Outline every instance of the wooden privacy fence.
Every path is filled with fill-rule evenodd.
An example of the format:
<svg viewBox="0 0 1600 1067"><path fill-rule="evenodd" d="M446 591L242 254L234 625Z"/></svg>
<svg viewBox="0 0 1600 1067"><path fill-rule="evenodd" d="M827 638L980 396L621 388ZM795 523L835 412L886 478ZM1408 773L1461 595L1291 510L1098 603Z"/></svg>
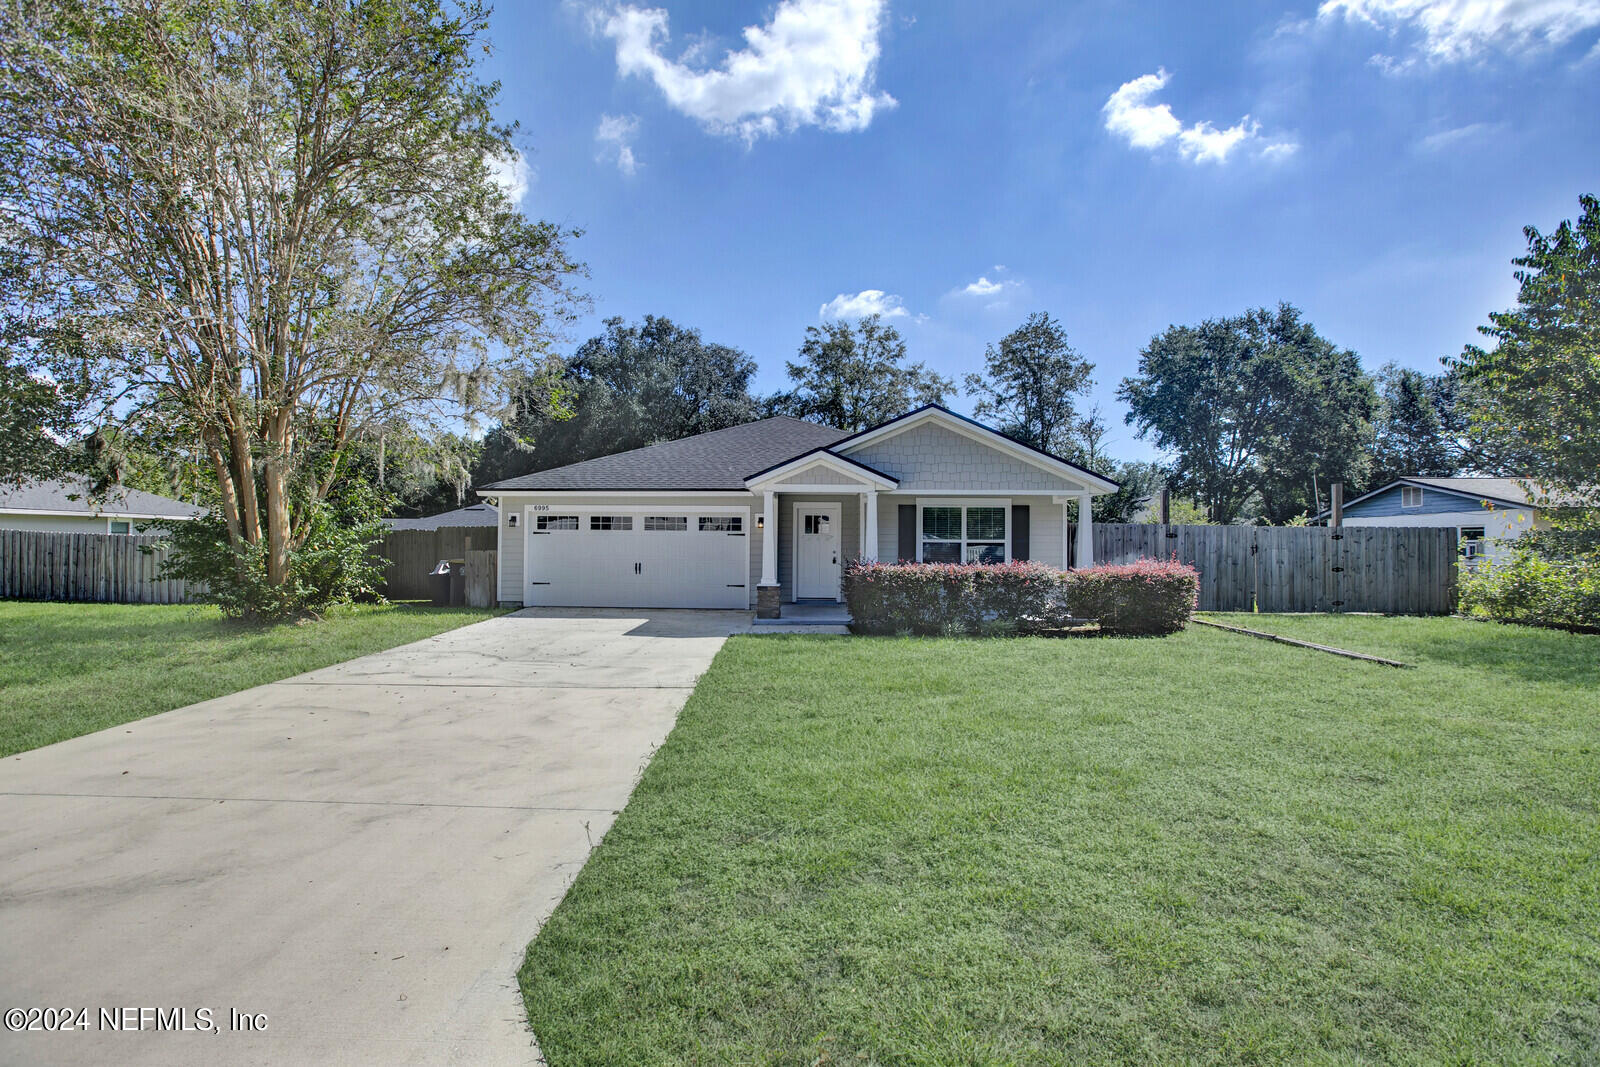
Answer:
<svg viewBox="0 0 1600 1067"><path fill-rule="evenodd" d="M416 530L398 530L387 533L377 549L386 561L384 594L392 600L429 599L434 592L429 576L438 561L444 559L465 561L465 601L469 606L486 607L497 601L497 573L496 530L486 528L444 528L436 531Z"/></svg>
<svg viewBox="0 0 1600 1067"><path fill-rule="evenodd" d="M196 593L183 581L158 577L167 553L160 535L126 535L0 530L0 598L127 603L184 603Z"/></svg>
<svg viewBox="0 0 1600 1067"><path fill-rule="evenodd" d="M1100 563L1126 563L1141 558L1175 559L1193 566L1200 572L1200 610L1283 612L1373 612L1397 614L1449 614L1457 608L1457 534L1454 528L1390 527L1288 527L1098 524L1094 525L1094 559Z"/></svg>

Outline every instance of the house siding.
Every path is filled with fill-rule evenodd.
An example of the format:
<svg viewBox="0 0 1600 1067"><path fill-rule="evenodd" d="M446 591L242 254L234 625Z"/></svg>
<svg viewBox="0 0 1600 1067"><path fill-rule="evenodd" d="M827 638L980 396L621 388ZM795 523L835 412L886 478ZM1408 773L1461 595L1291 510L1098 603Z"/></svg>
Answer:
<svg viewBox="0 0 1600 1067"><path fill-rule="evenodd" d="M822 465L818 465L794 473L779 480L775 485L780 488L787 485L825 485L858 486L863 484L861 479Z"/></svg>
<svg viewBox="0 0 1600 1067"><path fill-rule="evenodd" d="M1438 515L1454 515L1473 512L1484 514L1489 510L1481 506L1483 498L1432 487L1423 487L1422 504L1417 507L1401 507L1401 486L1392 486L1373 497L1347 506L1344 510L1344 518L1375 518L1397 516ZM1498 510L1502 505L1494 505Z"/></svg>
<svg viewBox="0 0 1600 1067"><path fill-rule="evenodd" d="M1083 486L943 426L925 423L854 448L842 448L840 453L899 479L899 491L1015 490L1019 493L1036 492L1074 493L1083 491Z"/></svg>

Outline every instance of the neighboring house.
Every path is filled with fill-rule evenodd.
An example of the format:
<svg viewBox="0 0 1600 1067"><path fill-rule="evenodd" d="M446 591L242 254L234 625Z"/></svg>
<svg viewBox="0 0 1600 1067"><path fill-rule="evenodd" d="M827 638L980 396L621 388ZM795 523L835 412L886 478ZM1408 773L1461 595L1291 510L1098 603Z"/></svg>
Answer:
<svg viewBox="0 0 1600 1067"><path fill-rule="evenodd" d="M0 485L0 529L52 532L119 534L137 533L142 526L160 527L200 517L206 512L200 507L170 498L125 487L114 487L100 500L91 498L91 485L86 477L53 480L32 480L19 487Z"/></svg>
<svg viewBox="0 0 1600 1067"><path fill-rule="evenodd" d="M558 606L758 608L763 615L776 614L780 602L839 600L842 567L849 559L994 562L1031 559L1057 566L1092 564L1092 496L1116 491L1117 484L934 404L856 434L789 417L772 418L493 483L476 491L499 505L499 597L503 602ZM1086 520L1068 543L1068 504L1076 503Z"/></svg>
<svg viewBox="0 0 1600 1067"><path fill-rule="evenodd" d="M384 520L391 530L411 530L434 531L444 528L493 528L498 525L499 515L495 506L488 503L478 503L447 512L419 518L393 518Z"/></svg>
<svg viewBox="0 0 1600 1067"><path fill-rule="evenodd" d="M1548 526L1518 478L1466 477L1462 478L1406 477L1345 503L1342 518L1347 526L1396 526L1453 527L1457 530L1461 553L1469 566L1496 554L1496 541L1515 539L1529 530ZM1316 518L1326 522L1331 512L1324 512Z"/></svg>

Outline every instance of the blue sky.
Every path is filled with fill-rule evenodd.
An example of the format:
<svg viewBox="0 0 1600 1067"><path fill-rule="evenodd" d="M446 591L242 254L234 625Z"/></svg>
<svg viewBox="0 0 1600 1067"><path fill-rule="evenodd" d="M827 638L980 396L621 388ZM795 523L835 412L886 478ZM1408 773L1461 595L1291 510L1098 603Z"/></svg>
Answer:
<svg viewBox="0 0 1600 1067"><path fill-rule="evenodd" d="M1428 369L1476 338L1475 327L1515 297L1509 259L1523 250L1522 225L1549 227L1576 214L1578 194L1600 190L1600 0L1336 0L1330 3L878 3L873 0L801 0L743 5L666 0L666 4L506 3L494 15L485 74L502 82L501 117L519 121L528 170L523 210L585 230L573 249L589 266L593 311L572 333L589 337L604 317L662 314L755 357L763 393L785 385L784 362L825 313L883 307L906 338L911 355L952 377L981 368L983 349L1037 310L1053 313L1097 371L1094 395L1112 425L1111 453L1129 459L1152 455L1124 424L1114 390L1150 337L1164 328L1285 300L1296 303L1329 339L1358 351L1370 370L1389 360Z"/></svg>

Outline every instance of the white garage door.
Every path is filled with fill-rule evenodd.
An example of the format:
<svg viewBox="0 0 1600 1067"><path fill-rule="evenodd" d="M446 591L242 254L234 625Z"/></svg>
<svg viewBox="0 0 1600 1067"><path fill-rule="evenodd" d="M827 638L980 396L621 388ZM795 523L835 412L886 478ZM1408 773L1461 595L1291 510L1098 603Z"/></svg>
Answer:
<svg viewBox="0 0 1600 1067"><path fill-rule="evenodd" d="M748 608L750 561L748 511L667 509L563 508L558 504L541 511L530 508L525 518L526 604L544 606Z"/></svg>

